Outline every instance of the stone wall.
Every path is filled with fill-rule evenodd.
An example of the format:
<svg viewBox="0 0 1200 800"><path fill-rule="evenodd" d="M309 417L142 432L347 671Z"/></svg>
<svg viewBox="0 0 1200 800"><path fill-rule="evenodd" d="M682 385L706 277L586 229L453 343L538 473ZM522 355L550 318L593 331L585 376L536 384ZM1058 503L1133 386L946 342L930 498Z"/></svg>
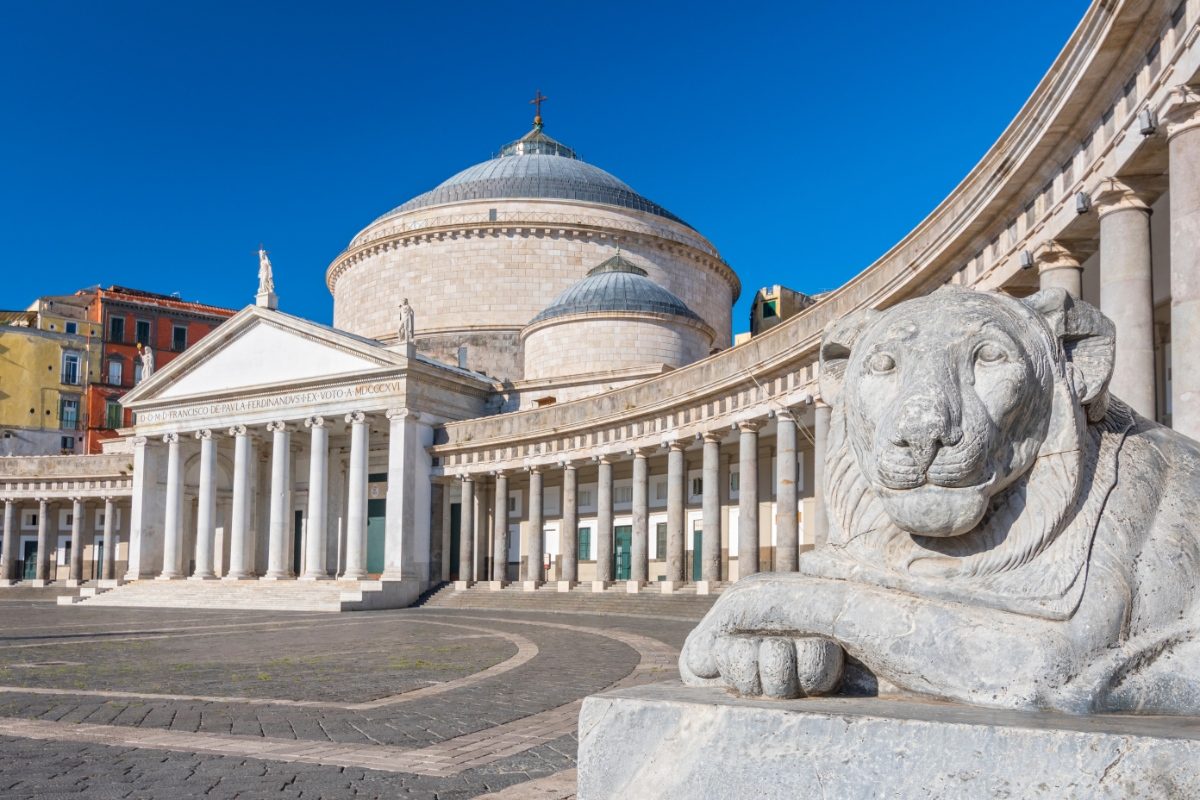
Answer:
<svg viewBox="0 0 1200 800"><path fill-rule="evenodd" d="M538 326L527 334L525 341L525 379L530 380L665 364L675 368L706 357L712 346L712 336L697 326L678 319L653 315L605 315L576 316L558 319Z"/></svg>

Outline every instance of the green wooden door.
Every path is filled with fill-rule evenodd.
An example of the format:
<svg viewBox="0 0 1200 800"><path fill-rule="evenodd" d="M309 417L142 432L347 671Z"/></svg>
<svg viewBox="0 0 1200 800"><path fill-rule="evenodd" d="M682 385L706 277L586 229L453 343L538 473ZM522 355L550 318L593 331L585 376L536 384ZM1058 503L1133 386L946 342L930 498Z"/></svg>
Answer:
<svg viewBox="0 0 1200 800"><path fill-rule="evenodd" d="M616 526L614 530L614 575L616 580L629 580L631 572L631 558L632 526L626 525L624 526Z"/></svg>
<svg viewBox="0 0 1200 800"><path fill-rule="evenodd" d="M367 572L373 574L380 574L384 571L386 531L385 525L386 513L386 499L370 499L368 503L368 535L367 558Z"/></svg>
<svg viewBox="0 0 1200 800"><path fill-rule="evenodd" d="M37 568L38 550L36 541L25 541L23 551L23 579L28 580L34 580L37 576Z"/></svg>
<svg viewBox="0 0 1200 800"><path fill-rule="evenodd" d="M702 580L702 552L703 533L702 529L697 529L693 531L692 555L692 581L698 581Z"/></svg>
<svg viewBox="0 0 1200 800"><path fill-rule="evenodd" d="M462 529L461 522L461 503L452 503L450 507L450 552L449 556L450 576L451 580L466 579L470 576L460 576L459 571Z"/></svg>
<svg viewBox="0 0 1200 800"><path fill-rule="evenodd" d="M302 572L301 568L301 564L303 549L303 536L304 514L303 510L294 510L293 542L292 565L293 575L299 576Z"/></svg>

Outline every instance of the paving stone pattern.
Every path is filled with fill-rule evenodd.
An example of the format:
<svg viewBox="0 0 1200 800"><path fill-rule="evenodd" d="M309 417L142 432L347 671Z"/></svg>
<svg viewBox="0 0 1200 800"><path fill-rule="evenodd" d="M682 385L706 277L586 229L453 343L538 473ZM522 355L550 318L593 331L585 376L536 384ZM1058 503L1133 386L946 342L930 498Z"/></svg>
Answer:
<svg viewBox="0 0 1200 800"><path fill-rule="evenodd" d="M420 609L343 615L74 608L30 604L0 620L0 797L393 797L464 798L499 793L504 797L532 796L563 797L574 764L576 715L581 698L608 687L672 677L671 663L694 621L636 616L548 613L531 611ZM361 705L385 697L383 705Z"/></svg>

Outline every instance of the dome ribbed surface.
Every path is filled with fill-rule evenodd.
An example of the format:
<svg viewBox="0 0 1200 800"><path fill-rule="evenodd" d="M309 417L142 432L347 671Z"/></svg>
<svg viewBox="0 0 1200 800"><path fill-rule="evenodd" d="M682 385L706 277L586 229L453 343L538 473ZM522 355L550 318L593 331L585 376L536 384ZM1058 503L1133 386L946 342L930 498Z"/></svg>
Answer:
<svg viewBox="0 0 1200 800"><path fill-rule="evenodd" d="M605 204L646 212L686 225L684 221L661 206L643 197L626 184L607 172L579 159L572 150L535 129L524 137L505 146L496 157L468 168L448 179L432 190L414 198L379 218L436 205L486 199L513 199L530 198L572 200Z"/></svg>
<svg viewBox="0 0 1200 800"><path fill-rule="evenodd" d="M565 291L531 320L532 324L555 318L580 314L610 312L636 312L662 314L704 323L681 299L648 278L645 272L617 255L590 271L587 277Z"/></svg>

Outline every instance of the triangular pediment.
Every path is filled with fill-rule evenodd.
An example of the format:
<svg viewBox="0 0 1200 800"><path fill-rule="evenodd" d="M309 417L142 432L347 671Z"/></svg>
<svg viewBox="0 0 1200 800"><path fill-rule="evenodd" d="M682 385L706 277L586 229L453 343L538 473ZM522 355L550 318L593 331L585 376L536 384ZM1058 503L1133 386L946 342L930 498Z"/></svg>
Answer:
<svg viewBox="0 0 1200 800"><path fill-rule="evenodd" d="M403 360L376 343L277 312L250 308L233 317L193 348L134 389L124 400L126 405L211 395L275 386L292 386L318 380L333 379L395 367Z"/></svg>

